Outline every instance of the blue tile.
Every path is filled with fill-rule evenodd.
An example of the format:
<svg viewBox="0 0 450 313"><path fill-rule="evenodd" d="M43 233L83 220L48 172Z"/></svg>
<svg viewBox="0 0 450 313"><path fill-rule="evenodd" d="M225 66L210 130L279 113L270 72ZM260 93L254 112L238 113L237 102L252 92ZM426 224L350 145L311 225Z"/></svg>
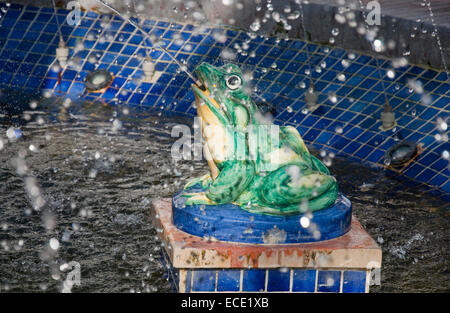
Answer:
<svg viewBox="0 0 450 313"><path fill-rule="evenodd" d="M366 282L366 272L364 271L344 271L343 276L343 283L342 292L345 293L361 293L365 292Z"/></svg>
<svg viewBox="0 0 450 313"><path fill-rule="evenodd" d="M374 149L371 154L367 157L367 160L371 162L376 163L380 162L382 157L383 157L385 153L383 151L376 149Z"/></svg>
<svg viewBox="0 0 450 313"><path fill-rule="evenodd" d="M448 175L447 178L447 183L442 185L440 188L446 193L450 193L450 180L448 179Z"/></svg>
<svg viewBox="0 0 450 313"><path fill-rule="evenodd" d="M20 87L26 86L25 85L28 79L28 76L22 75L18 75L17 73L11 82L12 87L13 86Z"/></svg>
<svg viewBox="0 0 450 313"><path fill-rule="evenodd" d="M315 129L311 129L305 134L304 135L304 140L308 141L309 142L313 142L317 137L320 133L322 131Z"/></svg>
<svg viewBox="0 0 450 313"><path fill-rule="evenodd" d="M265 289L265 284L266 270L260 269L251 269L247 270L244 270L243 275L243 286L242 290L245 291L251 292L264 291Z"/></svg>
<svg viewBox="0 0 450 313"><path fill-rule="evenodd" d="M417 176L416 177L416 178L418 181L427 183L430 179L436 175L436 172L430 169L425 169L422 173Z"/></svg>
<svg viewBox="0 0 450 313"><path fill-rule="evenodd" d="M185 288L185 292L190 292L191 290L191 283L192 271L190 270L186 270L186 275Z"/></svg>
<svg viewBox="0 0 450 313"><path fill-rule="evenodd" d="M135 93L136 94L133 94L129 100L129 104L130 103L140 104L142 100L144 97L144 95L143 94L139 94Z"/></svg>
<svg viewBox="0 0 450 313"><path fill-rule="evenodd" d="M215 289L216 270L205 270L201 269L203 270L197 270L193 271L193 280L192 291L214 291Z"/></svg>
<svg viewBox="0 0 450 313"><path fill-rule="evenodd" d="M269 270L268 273L268 280L267 291L271 292L280 291L289 291L290 287L290 270L282 269L284 270L275 269L273 270Z"/></svg>
<svg viewBox="0 0 450 313"><path fill-rule="evenodd" d="M85 89L85 85L79 82L74 82L71 87L70 90L70 94L75 95L79 95L83 93Z"/></svg>
<svg viewBox="0 0 450 313"><path fill-rule="evenodd" d="M40 84L41 84L42 78L39 78L31 76L32 77L29 77L26 87L31 88L35 90L39 88Z"/></svg>
<svg viewBox="0 0 450 313"><path fill-rule="evenodd" d="M315 290L316 272L316 270L293 270L293 278L292 291L295 292L314 292Z"/></svg>
<svg viewBox="0 0 450 313"><path fill-rule="evenodd" d="M217 285L217 291L239 291L240 287L240 270L233 270L227 269L225 270L219 270L218 272Z"/></svg>
<svg viewBox="0 0 450 313"><path fill-rule="evenodd" d="M48 79L44 79L43 84L42 82L41 88L46 89L53 89L53 85L54 87L57 81L55 80L57 79L50 79L46 78Z"/></svg>
<svg viewBox="0 0 450 313"><path fill-rule="evenodd" d="M439 159L431 165L431 168L437 171L440 171L448 166L448 161L444 159Z"/></svg>
<svg viewBox="0 0 450 313"><path fill-rule="evenodd" d="M319 270L318 274L317 289L318 292L339 292L340 290L340 279L341 273L342 272L338 271Z"/></svg>

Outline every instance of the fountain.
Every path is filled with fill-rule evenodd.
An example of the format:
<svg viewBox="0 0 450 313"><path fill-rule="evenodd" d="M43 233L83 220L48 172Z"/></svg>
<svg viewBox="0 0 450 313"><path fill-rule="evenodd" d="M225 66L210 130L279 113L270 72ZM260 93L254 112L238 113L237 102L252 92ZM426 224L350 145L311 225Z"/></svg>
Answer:
<svg viewBox="0 0 450 313"><path fill-rule="evenodd" d="M350 201L338 192L336 181L322 163L309 153L298 131L290 126L280 128L273 124L268 124L245 90L247 84L243 80L243 73L233 65L224 65L221 69L205 63L197 67L197 80L185 68L184 70L195 83L192 87L197 101L197 110L201 123L204 150L210 169L210 174L192 181L170 202L166 200L154 201L152 210L156 226L163 229L160 239L165 240L166 252L178 278L176 289L181 292L200 291L266 291L313 292L317 291L368 292L370 273L381 266L381 252L377 245L352 216ZM312 112L318 107L311 76L306 100L308 107ZM128 21L145 35L148 34L141 27L101 0L97 1ZM264 277L257 283L248 275L256 270ZM145 75L153 71L152 63L144 62ZM180 63L163 47L158 46L166 53L181 67ZM268 126L276 132L267 137ZM200 241L195 248L188 245ZM317 245L304 246L313 242ZM360 240L365 241L361 247Z"/></svg>
<svg viewBox="0 0 450 313"><path fill-rule="evenodd" d="M180 61L175 58L166 48L160 45L156 46L152 45L152 40L148 33L138 24L133 21L129 18L120 13L117 9L108 4L103 1L105 0L94 0L96 1L101 5L110 10L115 14L119 16L120 17L140 31L151 44L154 48L162 50L167 55L171 58L171 60L179 66L181 70L182 70L199 86L201 86L198 81L195 78Z"/></svg>
<svg viewBox="0 0 450 313"><path fill-rule="evenodd" d="M447 216L438 211L449 206L448 87L446 36L428 1L424 10L430 13L433 33L418 28L408 45L429 36L437 45L422 63L409 47L395 57L387 26L369 28L361 23L367 16L353 5L340 0L328 11L314 1L187 1L150 11L141 1L130 1L138 19L103 0L86 0L79 2L94 11L83 11L80 24L68 26L61 21L67 10L35 5L0 4L0 127L1 175L0 199L6 209L0 215L0 255L5 261L1 271L0 291L6 290L151 292L162 291L195 292L345 292L443 290L447 280L436 268L445 268ZM181 128L183 156L174 157L174 136ZM203 148L203 160L183 158L192 151L192 141ZM75 281L70 281L69 267L83 275ZM383 281L380 287L381 246L383 250ZM103 260L112 257L111 268L105 270ZM15 271L18 260L29 273ZM434 66L441 57L441 69L426 66L427 62ZM320 8L320 24L313 18ZM40 222L44 231L35 231ZM165 3L157 0L145 4Z"/></svg>
<svg viewBox="0 0 450 313"><path fill-rule="evenodd" d="M356 219L352 218L350 201L338 191L336 180L331 176L326 166L310 154L297 130L291 127L279 127L267 121L246 92L246 83L239 68L231 64L218 68L204 62L195 70L204 88L193 85L204 143L203 148L210 170L209 174L190 181L183 190L171 199L154 200L152 210L156 226L162 229L161 238L165 243L166 252L178 278L176 288L181 292L208 291L224 291L313 292L317 291L352 292L367 292L371 270L381 267L381 252L377 244L363 229ZM255 281L255 272L260 278Z"/></svg>

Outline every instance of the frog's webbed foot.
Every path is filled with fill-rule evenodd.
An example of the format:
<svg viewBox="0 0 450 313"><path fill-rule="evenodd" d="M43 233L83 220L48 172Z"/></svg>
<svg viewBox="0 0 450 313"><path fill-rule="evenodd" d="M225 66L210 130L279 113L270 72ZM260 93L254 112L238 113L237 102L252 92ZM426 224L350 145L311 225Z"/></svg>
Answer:
<svg viewBox="0 0 450 313"><path fill-rule="evenodd" d="M200 184L201 188L203 189L207 189L211 183L212 181L210 174L206 174L202 176L201 177L195 178L188 182L184 187L185 190L190 188L198 184Z"/></svg>
<svg viewBox="0 0 450 313"><path fill-rule="evenodd" d="M204 192L200 192L198 193L185 193L181 196L188 198L187 199L185 203L187 205L197 205L202 204L211 205L216 204L208 198L206 197L206 193Z"/></svg>
<svg viewBox="0 0 450 313"><path fill-rule="evenodd" d="M249 161L242 161L238 162L228 162L226 163L216 179L210 185L207 192L207 197L216 203L220 204L233 202L235 200L242 194L252 181L254 177L254 164Z"/></svg>
<svg viewBox="0 0 450 313"><path fill-rule="evenodd" d="M326 207L335 202L338 192L336 180L333 177L311 169L298 171L298 177L293 177L290 167L295 165L287 165L265 176L258 193L261 200L268 206L275 207L279 207L281 212L285 209L289 211L299 205L303 201L308 201L308 208L312 211L318 210Z"/></svg>

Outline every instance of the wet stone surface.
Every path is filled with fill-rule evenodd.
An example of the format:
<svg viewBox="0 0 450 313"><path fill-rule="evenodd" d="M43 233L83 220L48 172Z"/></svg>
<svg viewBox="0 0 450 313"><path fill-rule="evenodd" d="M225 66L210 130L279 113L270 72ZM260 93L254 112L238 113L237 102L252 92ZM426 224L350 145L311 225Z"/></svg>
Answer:
<svg viewBox="0 0 450 313"><path fill-rule="evenodd" d="M69 109L61 111L61 106L47 101L38 105L27 124L20 126L24 136L14 142L6 142L7 132L12 125L5 120L0 123L0 137L4 143L0 158L0 292L41 291L60 292L68 271L61 271L61 265L73 261L79 262L81 267L81 286L74 286L71 292L166 292L171 290L159 258L161 246L149 215L150 199L157 197L171 197L191 177L203 175L207 172L206 161L184 161L176 163L171 157L171 147L176 138L171 138L171 130L174 123L191 124L192 120L170 117L160 117L157 112L124 112L122 108L113 108L91 103L72 104ZM330 170L337 178L341 191L351 199L355 215L383 249L381 286L371 286L371 292L449 291L449 233L448 203L442 203L416 190L408 190L398 182L385 177L382 173L334 158Z"/></svg>

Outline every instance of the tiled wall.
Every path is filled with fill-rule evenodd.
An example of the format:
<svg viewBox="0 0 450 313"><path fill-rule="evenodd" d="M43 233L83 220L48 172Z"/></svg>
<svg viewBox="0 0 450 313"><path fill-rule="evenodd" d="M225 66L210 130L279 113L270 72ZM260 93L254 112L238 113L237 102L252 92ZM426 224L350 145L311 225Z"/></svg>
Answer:
<svg viewBox="0 0 450 313"><path fill-rule="evenodd" d="M278 41L274 38L250 37L240 30L205 28L200 30L192 25L146 20L143 27L151 34L161 36L165 45L178 60L185 61L191 71L198 63L224 64L219 54L225 49L236 52L236 47L245 47L244 53L238 53L234 61L253 74L257 94L277 108L276 122L296 126L307 143L319 149L325 149L343 157L372 166L382 166L385 151L401 139L424 143L424 152L403 171L411 185L422 183L436 187L429 191L450 201L450 172L448 160L443 158L444 151L450 151L450 143L436 140L435 134L448 134L448 130L441 132L436 127L438 117L449 120L450 112L449 81L445 72L409 65L395 69L395 76L392 80L384 74L392 67L391 61L379 59L382 75L381 80L375 59L369 56L296 40ZM165 55L157 50L150 54L156 63L156 70L164 72L156 84L140 83L137 78L142 76L141 63L145 52L143 36L130 25L115 17L111 20L107 29L101 27L101 16L91 12L83 13L81 25L73 27L64 23L68 10L58 10L58 19L67 45L72 48L83 42L83 47L76 55L81 62L79 69L68 69L64 71L60 85L57 81L58 72L52 71L58 40L56 19L52 8L25 7L13 4L9 7L2 6L0 34L0 88L21 90L31 92L38 90L93 100L101 100L111 104L161 108L166 111L194 115L196 110L191 105L194 97L190 89L191 80ZM97 68L107 68L115 77L112 86L103 94L85 93L83 81L88 71ZM304 113L302 81L308 85L305 73L312 63L312 73L319 96L320 107L312 113ZM393 130L386 132L379 129L384 96L384 89L396 115L398 126ZM421 102L422 95L408 85L408 79L416 79L432 102L426 105ZM105 41L97 40L96 35L111 37ZM346 78L343 82L337 78L342 72Z"/></svg>

